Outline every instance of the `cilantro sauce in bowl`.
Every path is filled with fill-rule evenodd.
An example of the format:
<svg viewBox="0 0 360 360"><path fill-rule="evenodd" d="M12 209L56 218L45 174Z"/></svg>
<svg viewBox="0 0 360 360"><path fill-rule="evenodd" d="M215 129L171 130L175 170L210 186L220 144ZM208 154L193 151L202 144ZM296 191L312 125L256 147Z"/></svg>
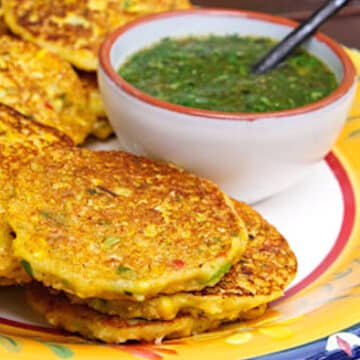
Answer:
<svg viewBox="0 0 360 360"><path fill-rule="evenodd" d="M263 75L251 75L249 70L275 42L281 41L297 26L295 22L279 17L253 12L202 8L149 16L128 24L108 36L101 48L98 73L101 92L109 118L117 135L120 148L133 153L174 163L216 183L228 194L249 203L260 201L289 187L313 171L314 167L329 153L345 122L356 88L356 71L349 57L341 46L324 34L318 33L306 41L302 47L277 68Z"/></svg>
<svg viewBox="0 0 360 360"><path fill-rule="evenodd" d="M336 89L338 83L334 74L324 62L302 49L297 50L279 66L263 75L255 75L251 73L251 67L271 49L276 45L277 41L264 37L242 37L237 35L219 36L212 35L200 37L167 38L135 53L118 69L118 73L128 82L140 90L164 101L179 105L207 110L227 112L266 112L293 109L323 99Z"/></svg>

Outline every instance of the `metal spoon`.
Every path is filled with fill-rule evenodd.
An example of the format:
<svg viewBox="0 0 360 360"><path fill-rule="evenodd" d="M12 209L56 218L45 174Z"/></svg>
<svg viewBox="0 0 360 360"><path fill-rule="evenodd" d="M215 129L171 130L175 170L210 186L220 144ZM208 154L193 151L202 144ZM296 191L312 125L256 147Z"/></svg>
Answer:
<svg viewBox="0 0 360 360"><path fill-rule="evenodd" d="M298 46L311 36L318 28L322 24L333 15L348 4L352 0L329 0L312 14L312 15L295 29L288 35L256 64L252 67L252 73L258 75L262 74L274 68L278 65Z"/></svg>

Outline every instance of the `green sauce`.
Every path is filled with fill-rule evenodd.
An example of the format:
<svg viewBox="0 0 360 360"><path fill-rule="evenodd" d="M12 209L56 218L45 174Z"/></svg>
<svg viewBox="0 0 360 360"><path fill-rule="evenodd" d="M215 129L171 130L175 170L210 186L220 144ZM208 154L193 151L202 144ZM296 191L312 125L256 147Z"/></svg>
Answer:
<svg viewBox="0 0 360 360"><path fill-rule="evenodd" d="M299 49L277 68L263 75L258 76L252 75L250 69L277 42L269 38L241 37L236 35L224 36L191 37L180 39L167 38L150 47L137 52L126 61L119 69L119 74L127 81L142 91L162 100L175 104L208 110L228 112L265 112L291 109L315 102L329 95L338 85L335 76L323 62L304 50Z"/></svg>

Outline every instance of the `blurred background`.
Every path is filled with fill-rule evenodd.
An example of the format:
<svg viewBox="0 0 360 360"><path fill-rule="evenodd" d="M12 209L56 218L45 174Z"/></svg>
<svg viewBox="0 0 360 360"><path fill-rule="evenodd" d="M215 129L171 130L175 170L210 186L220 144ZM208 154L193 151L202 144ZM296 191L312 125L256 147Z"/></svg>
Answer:
<svg viewBox="0 0 360 360"><path fill-rule="evenodd" d="M298 1L290 0L217 0L192 0L193 4L204 6L210 6L226 8L234 8L266 12L287 17L300 21L304 19L325 1L323 0L300 0ZM346 8L324 26L321 30L347 46L360 48L360 0L353 0Z"/></svg>

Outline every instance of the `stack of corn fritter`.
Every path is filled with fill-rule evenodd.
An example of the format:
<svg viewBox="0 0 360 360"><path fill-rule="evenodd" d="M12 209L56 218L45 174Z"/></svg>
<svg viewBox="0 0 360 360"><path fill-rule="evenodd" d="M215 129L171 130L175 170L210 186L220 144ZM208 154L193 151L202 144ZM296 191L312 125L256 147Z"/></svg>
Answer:
<svg viewBox="0 0 360 360"><path fill-rule="evenodd" d="M248 205L232 200L213 183L170 164L159 163L120 151L92 151L78 147L91 132L103 139L111 133L99 94L94 74L97 64L96 54L101 42L108 32L134 18L148 13L191 6L187 1L30 1L2 0L5 21L0 28L0 173L0 284L4 286L19 284L26 285L28 302L53 325L90 338L112 343L140 340L153 341L158 339L183 337L217 328L225 323L262 316L268 303L279 297L296 274L296 257L281 234Z"/></svg>

